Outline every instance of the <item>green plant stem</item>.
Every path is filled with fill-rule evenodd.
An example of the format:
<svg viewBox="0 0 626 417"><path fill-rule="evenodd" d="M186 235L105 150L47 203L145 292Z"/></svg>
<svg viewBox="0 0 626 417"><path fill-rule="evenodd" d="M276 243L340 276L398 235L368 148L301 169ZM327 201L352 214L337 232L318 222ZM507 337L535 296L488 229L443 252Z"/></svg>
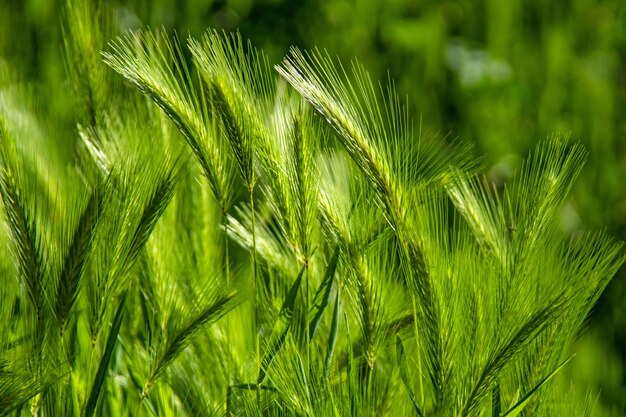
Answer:
<svg viewBox="0 0 626 417"><path fill-rule="evenodd" d="M148 393L142 392L140 397L140 401L137 404L136 410L134 414L132 415L137 416L141 415L139 414L145 398L146 398L147 394Z"/></svg>
<svg viewBox="0 0 626 417"><path fill-rule="evenodd" d="M307 369L311 372L311 364L310 357L311 359L310 335L308 327L308 314L310 310L309 285L310 274L309 267L309 259L308 256L305 260L305 286L306 284L305 293L305 329L305 333L307 352L306 361L307 359Z"/></svg>
<svg viewBox="0 0 626 417"><path fill-rule="evenodd" d="M222 224L224 236L223 237L223 271L226 282L227 288L230 289L230 274L228 238L228 227L226 211L225 207L222 205L221 209L222 217Z"/></svg>
<svg viewBox="0 0 626 417"><path fill-rule="evenodd" d="M254 295L253 318L253 326L255 333L255 356L258 361L260 357L260 350L258 310L258 294L257 271L256 242L255 218L254 195L254 187L252 184L249 188L249 194L251 210L251 221L252 243L252 251L251 256L253 272L253 289ZM259 362L259 368L260 366L260 360Z"/></svg>
<svg viewBox="0 0 626 417"><path fill-rule="evenodd" d="M419 333L417 315L417 308L415 298L413 295L412 300L413 307L414 325L414 330L417 352L416 359L417 357L417 371L419 383L419 390L420 396L419 398L420 404L424 404L425 399L424 394L424 385L422 368L419 339Z"/></svg>

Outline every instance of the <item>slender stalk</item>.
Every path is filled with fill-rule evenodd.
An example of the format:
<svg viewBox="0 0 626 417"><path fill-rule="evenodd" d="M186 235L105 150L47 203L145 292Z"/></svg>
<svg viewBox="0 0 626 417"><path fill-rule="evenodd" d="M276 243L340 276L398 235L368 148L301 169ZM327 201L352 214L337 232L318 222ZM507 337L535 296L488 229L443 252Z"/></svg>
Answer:
<svg viewBox="0 0 626 417"><path fill-rule="evenodd" d="M251 210L251 221L252 243L252 250L251 257L253 272L253 289L254 295L253 318L253 327L255 331L255 353L257 360L260 358L260 350L258 310L258 297L257 268L256 243L255 207L254 206L254 187L252 184L249 188L249 194ZM260 360L259 365L260 367Z"/></svg>
<svg viewBox="0 0 626 417"><path fill-rule="evenodd" d="M145 397L146 399L147 393L143 392L141 394L140 400L137 404L135 412L133 415L137 416L141 415L138 413L140 413Z"/></svg>
<svg viewBox="0 0 626 417"><path fill-rule="evenodd" d="M221 217L222 228L224 233L223 240L223 264L222 266L227 288L230 289L230 267L229 263L230 261L229 256L228 233L228 224L227 220L226 209L222 203L221 209L222 219Z"/></svg>
<svg viewBox="0 0 626 417"><path fill-rule="evenodd" d="M307 350L307 354L306 358L307 362L307 369L311 370L311 359L310 334L308 330L308 314L310 310L309 282L310 277L309 264L309 260L308 256L305 260L305 286L306 284L305 293L305 329L305 337Z"/></svg>
<svg viewBox="0 0 626 417"><path fill-rule="evenodd" d="M420 404L424 404L425 399L424 392L424 385L422 367L422 363L419 339L420 341L417 314L417 308L415 299L415 295L412 298L414 321L414 329L415 339L417 350L417 356L416 354L417 361L417 365L420 394L419 401L420 399Z"/></svg>

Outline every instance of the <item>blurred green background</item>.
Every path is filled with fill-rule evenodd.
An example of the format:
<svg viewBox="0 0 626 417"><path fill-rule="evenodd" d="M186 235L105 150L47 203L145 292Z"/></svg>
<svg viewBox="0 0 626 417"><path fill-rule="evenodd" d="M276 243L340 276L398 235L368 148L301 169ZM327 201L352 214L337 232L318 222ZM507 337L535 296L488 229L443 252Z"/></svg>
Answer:
<svg viewBox="0 0 626 417"><path fill-rule="evenodd" d="M626 0L478 0L474 1L394 0L221 0L104 0L121 30L149 26L176 30L181 37L201 35L207 27L237 30L268 54L271 62L276 64L291 46L323 48L347 61L355 57L379 80L394 79L400 96L406 96L416 120L425 131L475 143L493 182L504 181L539 140L558 133L584 143L590 153L587 165L562 215L562 227L571 233L587 229L607 229L613 236L626 241L626 102ZM0 64L15 70L37 95L41 117L53 129L56 146L68 155L72 154L75 132L76 110L62 59L62 17L64 0L0 0ZM576 348L577 357L568 372L578 386L598 397L596 416L623 416L626 409L626 269L622 269L604 294Z"/></svg>

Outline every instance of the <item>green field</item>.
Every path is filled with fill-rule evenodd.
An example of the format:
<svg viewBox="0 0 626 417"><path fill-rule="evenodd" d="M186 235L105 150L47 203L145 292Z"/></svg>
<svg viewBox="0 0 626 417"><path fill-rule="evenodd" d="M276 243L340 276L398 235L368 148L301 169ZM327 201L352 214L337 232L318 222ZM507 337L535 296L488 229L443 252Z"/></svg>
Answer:
<svg viewBox="0 0 626 417"><path fill-rule="evenodd" d="M626 6L617 1L301 1L178 1L0 0L0 314L0 416L250 415L339 416L624 416L626 323L623 240L626 236L626 148L621 145L626 125L620 113L626 101Z"/></svg>

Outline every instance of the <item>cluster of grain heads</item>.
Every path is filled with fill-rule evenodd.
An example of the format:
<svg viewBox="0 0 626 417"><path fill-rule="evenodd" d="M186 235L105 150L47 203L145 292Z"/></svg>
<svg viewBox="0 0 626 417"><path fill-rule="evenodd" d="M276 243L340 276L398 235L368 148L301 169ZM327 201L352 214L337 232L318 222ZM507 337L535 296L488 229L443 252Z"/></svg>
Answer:
<svg viewBox="0 0 626 417"><path fill-rule="evenodd" d="M559 371L568 365L574 341L595 301L624 259L622 245L600 232L568 236L559 229L557 218L586 156L580 146L555 137L539 146L510 183L500 188L486 182L468 146L415 132L407 108L398 100L393 86L378 89L358 63L347 69L323 53L294 50L273 70L263 55L237 36L213 31L184 43L161 32L139 31L116 37L113 22L99 2L68 0L64 44L69 78L80 104L75 151L71 159L40 157L54 152L53 136L33 114L31 94L7 70L0 70L0 185L4 233L0 248L1 297L0 349L0 415L74 416L115 415L280 415L539 416L589 415L588 399L564 391Z"/></svg>

